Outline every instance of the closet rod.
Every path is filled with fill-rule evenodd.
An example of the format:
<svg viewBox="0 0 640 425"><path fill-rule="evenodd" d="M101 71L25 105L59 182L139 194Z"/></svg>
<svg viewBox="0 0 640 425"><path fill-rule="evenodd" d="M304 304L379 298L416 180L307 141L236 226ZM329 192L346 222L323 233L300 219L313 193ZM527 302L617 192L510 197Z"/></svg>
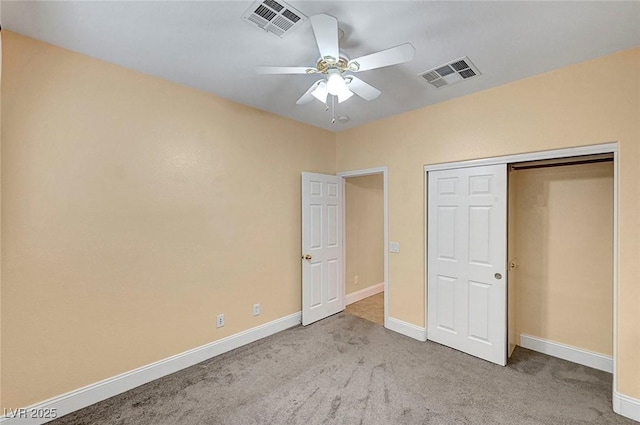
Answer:
<svg viewBox="0 0 640 425"><path fill-rule="evenodd" d="M511 170L515 171L520 170L543 168L564 166L571 165L576 165L596 163L611 162L613 161L613 157L608 154L604 156L597 155L599 156L592 158L586 157L578 158L568 161L556 162L560 160L553 160L554 162L544 162L540 161L537 165L535 162L516 164L511 164Z"/></svg>

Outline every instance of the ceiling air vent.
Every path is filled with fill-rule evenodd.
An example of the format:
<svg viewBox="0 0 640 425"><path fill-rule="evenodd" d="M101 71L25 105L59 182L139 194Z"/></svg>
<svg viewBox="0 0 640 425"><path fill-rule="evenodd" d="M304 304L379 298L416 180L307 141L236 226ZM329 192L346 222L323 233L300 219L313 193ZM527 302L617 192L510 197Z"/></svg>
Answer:
<svg viewBox="0 0 640 425"><path fill-rule="evenodd" d="M464 57L420 74L418 75L421 77L434 87L439 88L455 84L482 74L479 71L467 57Z"/></svg>
<svg viewBox="0 0 640 425"><path fill-rule="evenodd" d="M265 31L282 38L307 20L307 17L291 6L284 2L272 0L259 0L252 4L252 6L244 13L243 18L247 21Z"/></svg>

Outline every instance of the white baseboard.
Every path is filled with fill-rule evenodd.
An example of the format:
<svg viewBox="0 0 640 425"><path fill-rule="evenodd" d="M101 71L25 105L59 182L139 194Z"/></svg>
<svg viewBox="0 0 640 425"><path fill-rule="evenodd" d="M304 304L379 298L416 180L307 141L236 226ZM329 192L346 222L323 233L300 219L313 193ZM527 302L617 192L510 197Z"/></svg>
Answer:
<svg viewBox="0 0 640 425"><path fill-rule="evenodd" d="M624 395L614 391L613 396L613 409L615 413L640 422L640 400L630 397Z"/></svg>
<svg viewBox="0 0 640 425"><path fill-rule="evenodd" d="M376 284L358 291L345 295L345 306L356 302L373 295L380 293L384 291L384 282Z"/></svg>
<svg viewBox="0 0 640 425"><path fill-rule="evenodd" d="M390 317L388 317L385 324L385 328L399 333L422 342L427 341L427 329L401 320Z"/></svg>
<svg viewBox="0 0 640 425"><path fill-rule="evenodd" d="M613 361L612 357L563 344L525 334L520 334L520 346L535 351L566 360L603 371L613 373Z"/></svg>
<svg viewBox="0 0 640 425"><path fill-rule="evenodd" d="M44 401L25 408L21 410L5 411L0 421L1 425L41 425L54 419L28 418L20 417L23 412L27 417L33 412L45 412L54 410L60 417L103 400L206 360L297 325L301 323L301 312L297 312L236 334L221 339L150 364Z"/></svg>

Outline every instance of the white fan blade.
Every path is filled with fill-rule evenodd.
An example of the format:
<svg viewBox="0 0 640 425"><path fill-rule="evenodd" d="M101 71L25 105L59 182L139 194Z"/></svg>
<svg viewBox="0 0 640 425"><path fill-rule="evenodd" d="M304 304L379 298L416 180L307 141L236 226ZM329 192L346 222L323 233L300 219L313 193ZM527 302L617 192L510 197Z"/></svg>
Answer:
<svg viewBox="0 0 640 425"><path fill-rule="evenodd" d="M311 86L296 102L296 104L300 105L305 104L310 102L315 98L312 93L318 86L320 83L324 81L325 80L319 80L315 82L311 85Z"/></svg>
<svg viewBox="0 0 640 425"><path fill-rule="evenodd" d="M310 17L311 24L317 43L321 58L330 57L338 61L339 57L338 24L337 18L324 14L318 14Z"/></svg>
<svg viewBox="0 0 640 425"><path fill-rule="evenodd" d="M260 66L256 68L256 73L261 74L305 74L318 72L315 68L311 67L278 67L264 66Z"/></svg>
<svg viewBox="0 0 640 425"><path fill-rule="evenodd" d="M351 91L365 100L370 101L378 97L381 93L381 91L372 86L365 82L354 76L348 76L347 79L351 79L347 86Z"/></svg>
<svg viewBox="0 0 640 425"><path fill-rule="evenodd" d="M402 63L407 62L413 59L415 55L415 49L409 42L401 45L350 60L348 65L350 70L354 72L360 71L364 71Z"/></svg>

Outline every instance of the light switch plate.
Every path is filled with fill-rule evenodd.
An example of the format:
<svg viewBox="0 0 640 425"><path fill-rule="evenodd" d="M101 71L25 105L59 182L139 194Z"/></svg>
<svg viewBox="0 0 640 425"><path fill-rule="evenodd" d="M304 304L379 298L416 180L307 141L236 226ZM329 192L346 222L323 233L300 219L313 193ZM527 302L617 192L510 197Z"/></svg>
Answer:
<svg viewBox="0 0 640 425"><path fill-rule="evenodd" d="M390 252L395 253L399 253L400 251L400 247L399 242L390 242Z"/></svg>

